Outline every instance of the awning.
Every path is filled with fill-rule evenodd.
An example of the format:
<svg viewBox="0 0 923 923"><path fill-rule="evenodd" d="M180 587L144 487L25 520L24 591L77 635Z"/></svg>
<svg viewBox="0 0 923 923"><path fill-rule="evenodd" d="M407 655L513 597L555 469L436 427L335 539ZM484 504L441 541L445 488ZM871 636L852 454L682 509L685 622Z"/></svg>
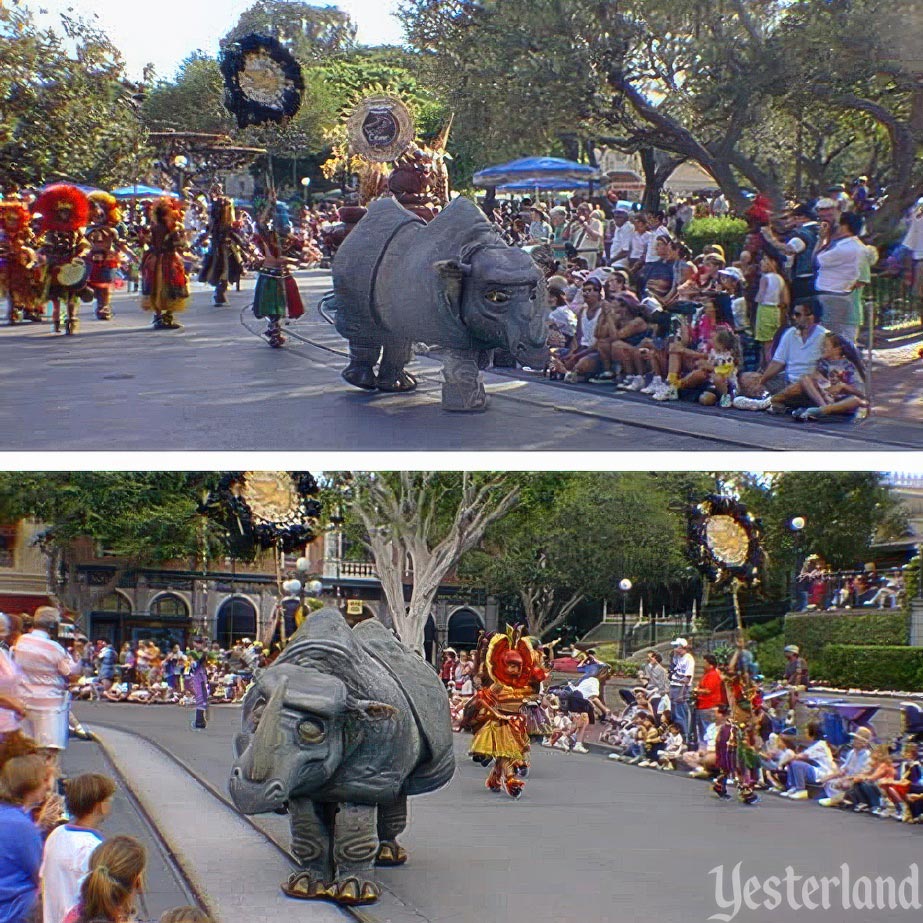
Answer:
<svg viewBox="0 0 923 923"><path fill-rule="evenodd" d="M0 611L16 614L25 613L31 616L39 606L55 605L50 596L46 594L20 594L0 592Z"/></svg>
<svg viewBox="0 0 923 923"><path fill-rule="evenodd" d="M474 174L473 184L480 187L491 187L525 180L546 179L575 180L579 182L589 182L600 178L600 171L594 167L565 159L548 157L529 157L485 168Z"/></svg>

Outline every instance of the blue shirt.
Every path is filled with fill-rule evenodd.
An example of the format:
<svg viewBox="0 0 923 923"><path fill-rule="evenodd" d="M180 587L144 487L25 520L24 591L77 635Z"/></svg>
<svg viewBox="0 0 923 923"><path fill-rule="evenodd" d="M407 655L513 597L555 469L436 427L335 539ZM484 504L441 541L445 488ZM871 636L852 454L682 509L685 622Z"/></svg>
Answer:
<svg viewBox="0 0 923 923"><path fill-rule="evenodd" d="M43 848L41 836L37 828L21 807L0 802L0 923L24 923L37 903L39 878Z"/></svg>

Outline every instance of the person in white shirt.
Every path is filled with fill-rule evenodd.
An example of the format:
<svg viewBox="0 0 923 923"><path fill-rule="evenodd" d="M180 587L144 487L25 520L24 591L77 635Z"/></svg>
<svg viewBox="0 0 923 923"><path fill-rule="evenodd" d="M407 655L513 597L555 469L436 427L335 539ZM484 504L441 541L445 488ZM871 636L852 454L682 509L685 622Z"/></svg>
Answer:
<svg viewBox="0 0 923 923"><path fill-rule="evenodd" d="M835 762L828 743L823 739L820 723L813 721L808 723L806 733L810 743L803 751L792 758L788 765L787 779L789 788L781 795L792 800L808 800L807 784L815 784L824 782L836 772Z"/></svg>
<svg viewBox="0 0 923 923"><path fill-rule="evenodd" d="M72 908L79 903L81 885L89 870L90 856L104 839L97 829L109 815L117 785L111 778L98 774L84 774L68 781L64 803L70 816L70 822L54 829L47 838L44 849L41 872L42 888L43 923L62 923Z"/></svg>
<svg viewBox="0 0 923 923"><path fill-rule="evenodd" d="M26 712L21 696L21 673L12 658L7 644L11 628L10 618L5 613L0 613L0 741L9 733L17 731Z"/></svg>
<svg viewBox="0 0 923 923"><path fill-rule="evenodd" d="M614 229L609 252L609 262L611 266L621 268L628 268L632 244L635 233L635 228L629 220L629 212L624 209L616 209L613 214Z"/></svg>
<svg viewBox="0 0 923 923"><path fill-rule="evenodd" d="M673 651L673 658L669 672L670 681L669 696L672 718L681 730L684 739L689 735L689 700L695 669L695 660L688 648L688 643L685 638L677 638L671 644Z"/></svg>
<svg viewBox="0 0 923 923"><path fill-rule="evenodd" d="M846 753L839 768L834 771L824 782L826 797L820 800L820 804L826 807L835 806L844 801L848 792L857 781L856 777L867 773L871 766L871 749L872 733L870 728L862 726L852 736L852 746Z"/></svg>
<svg viewBox="0 0 923 923"><path fill-rule="evenodd" d="M52 606L42 606L35 611L33 630L19 638L14 649L14 658L22 674L21 697L26 710L26 717L23 723L23 732L32 738L41 749L53 752L65 750L68 737L69 681L80 674L80 667L69 655L64 648L50 637L50 633L56 630L60 620L60 612Z"/></svg>
<svg viewBox="0 0 923 923"><path fill-rule="evenodd" d="M912 292L914 297L918 299L923 298L923 199L919 199L911 211L909 217L909 226L906 234L902 242L903 247L910 251L912 263Z"/></svg>
<svg viewBox="0 0 923 923"><path fill-rule="evenodd" d="M858 302L851 294L859 282L863 267L868 258L867 249L858 236L862 225L862 217L852 212L844 212L839 218L835 229L828 243L820 248L816 254L817 267L816 290L826 328L855 342L860 322Z"/></svg>

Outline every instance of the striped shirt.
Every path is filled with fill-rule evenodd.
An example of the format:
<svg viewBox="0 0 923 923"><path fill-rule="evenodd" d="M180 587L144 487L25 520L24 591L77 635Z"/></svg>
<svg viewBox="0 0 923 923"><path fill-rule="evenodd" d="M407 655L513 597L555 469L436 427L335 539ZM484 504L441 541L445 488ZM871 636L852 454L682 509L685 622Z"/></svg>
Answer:
<svg viewBox="0 0 923 923"><path fill-rule="evenodd" d="M0 646L0 695L12 698L19 698L21 694L21 674L8 652ZM0 734L6 733L17 730L20 725L20 720L17 714L12 710L0 707Z"/></svg>
<svg viewBox="0 0 923 923"><path fill-rule="evenodd" d="M37 629L19 638L14 649L14 658L22 674L21 693L26 707L34 709L57 709L65 704L70 676L76 676L81 669L60 644L52 640L46 632Z"/></svg>

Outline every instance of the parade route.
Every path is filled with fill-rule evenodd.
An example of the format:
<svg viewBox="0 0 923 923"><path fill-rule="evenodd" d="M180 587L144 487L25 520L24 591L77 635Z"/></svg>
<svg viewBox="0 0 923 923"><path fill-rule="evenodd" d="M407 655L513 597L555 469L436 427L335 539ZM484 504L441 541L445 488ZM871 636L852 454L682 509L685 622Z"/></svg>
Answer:
<svg viewBox="0 0 923 923"><path fill-rule="evenodd" d="M5 397L0 416L7 451L185 451L226 450L253 451L547 451L802 450L869 451L923 448L923 426L874 417L857 426L838 424L802 426L760 414L661 404L605 386L567 385L521 371L484 373L491 404L487 414L447 414L440 408L441 372L435 357L417 357L411 367L421 383L414 394L402 395L361 392L340 380L347 344L317 312L316 303L331 284L328 272L308 271L297 274L307 314L287 329L290 338L284 349L271 350L260 335L264 325L248 311L254 281L246 279L225 308L213 306L210 289L194 282L192 304L179 331L153 331L137 295L115 294L113 322L96 321L91 305L82 307L80 332L74 337L55 336L49 324L0 327L0 381Z"/></svg>
<svg viewBox="0 0 923 923"><path fill-rule="evenodd" d="M401 839L411 855L405 867L378 871L386 892L381 904L363 908L356 918L368 923L474 923L525 918L537 923L582 920L646 923L653 921L705 921L717 913L734 913L716 899L716 866L725 867L722 900L731 900L730 874L739 862L742 877L784 876L789 865L800 876L835 876L845 862L853 876L904 875L918 853L919 833L914 827L766 796L757 808L715 800L704 783L672 774L612 763L599 752L582 755L536 748L526 792L519 802L484 791L485 772L465 757L468 736L456 736L458 768L454 781L436 794L412 799L410 826ZM275 900L275 886L287 866L275 844L288 848L287 818L267 814L253 818L253 825L231 816L225 797L233 737L241 717L238 707L214 707L207 732L190 731L188 710L172 707L78 703L77 714L98 734L124 774L146 790L152 815L166 841L194 832L214 859L186 872L210 893L223 895L222 923L252 923L255 918L226 909L247 904L243 893L250 888L273 901L274 913L264 918L294 920L331 921L330 905ZM920 911L846 909L812 910L809 918L851 923L917 919ZM803 923L805 912L784 905L775 910L739 908L738 923ZM211 832L235 822L239 841L218 846ZM181 810L191 778L197 794L194 809ZM266 838L262 847L252 838L257 830Z"/></svg>

